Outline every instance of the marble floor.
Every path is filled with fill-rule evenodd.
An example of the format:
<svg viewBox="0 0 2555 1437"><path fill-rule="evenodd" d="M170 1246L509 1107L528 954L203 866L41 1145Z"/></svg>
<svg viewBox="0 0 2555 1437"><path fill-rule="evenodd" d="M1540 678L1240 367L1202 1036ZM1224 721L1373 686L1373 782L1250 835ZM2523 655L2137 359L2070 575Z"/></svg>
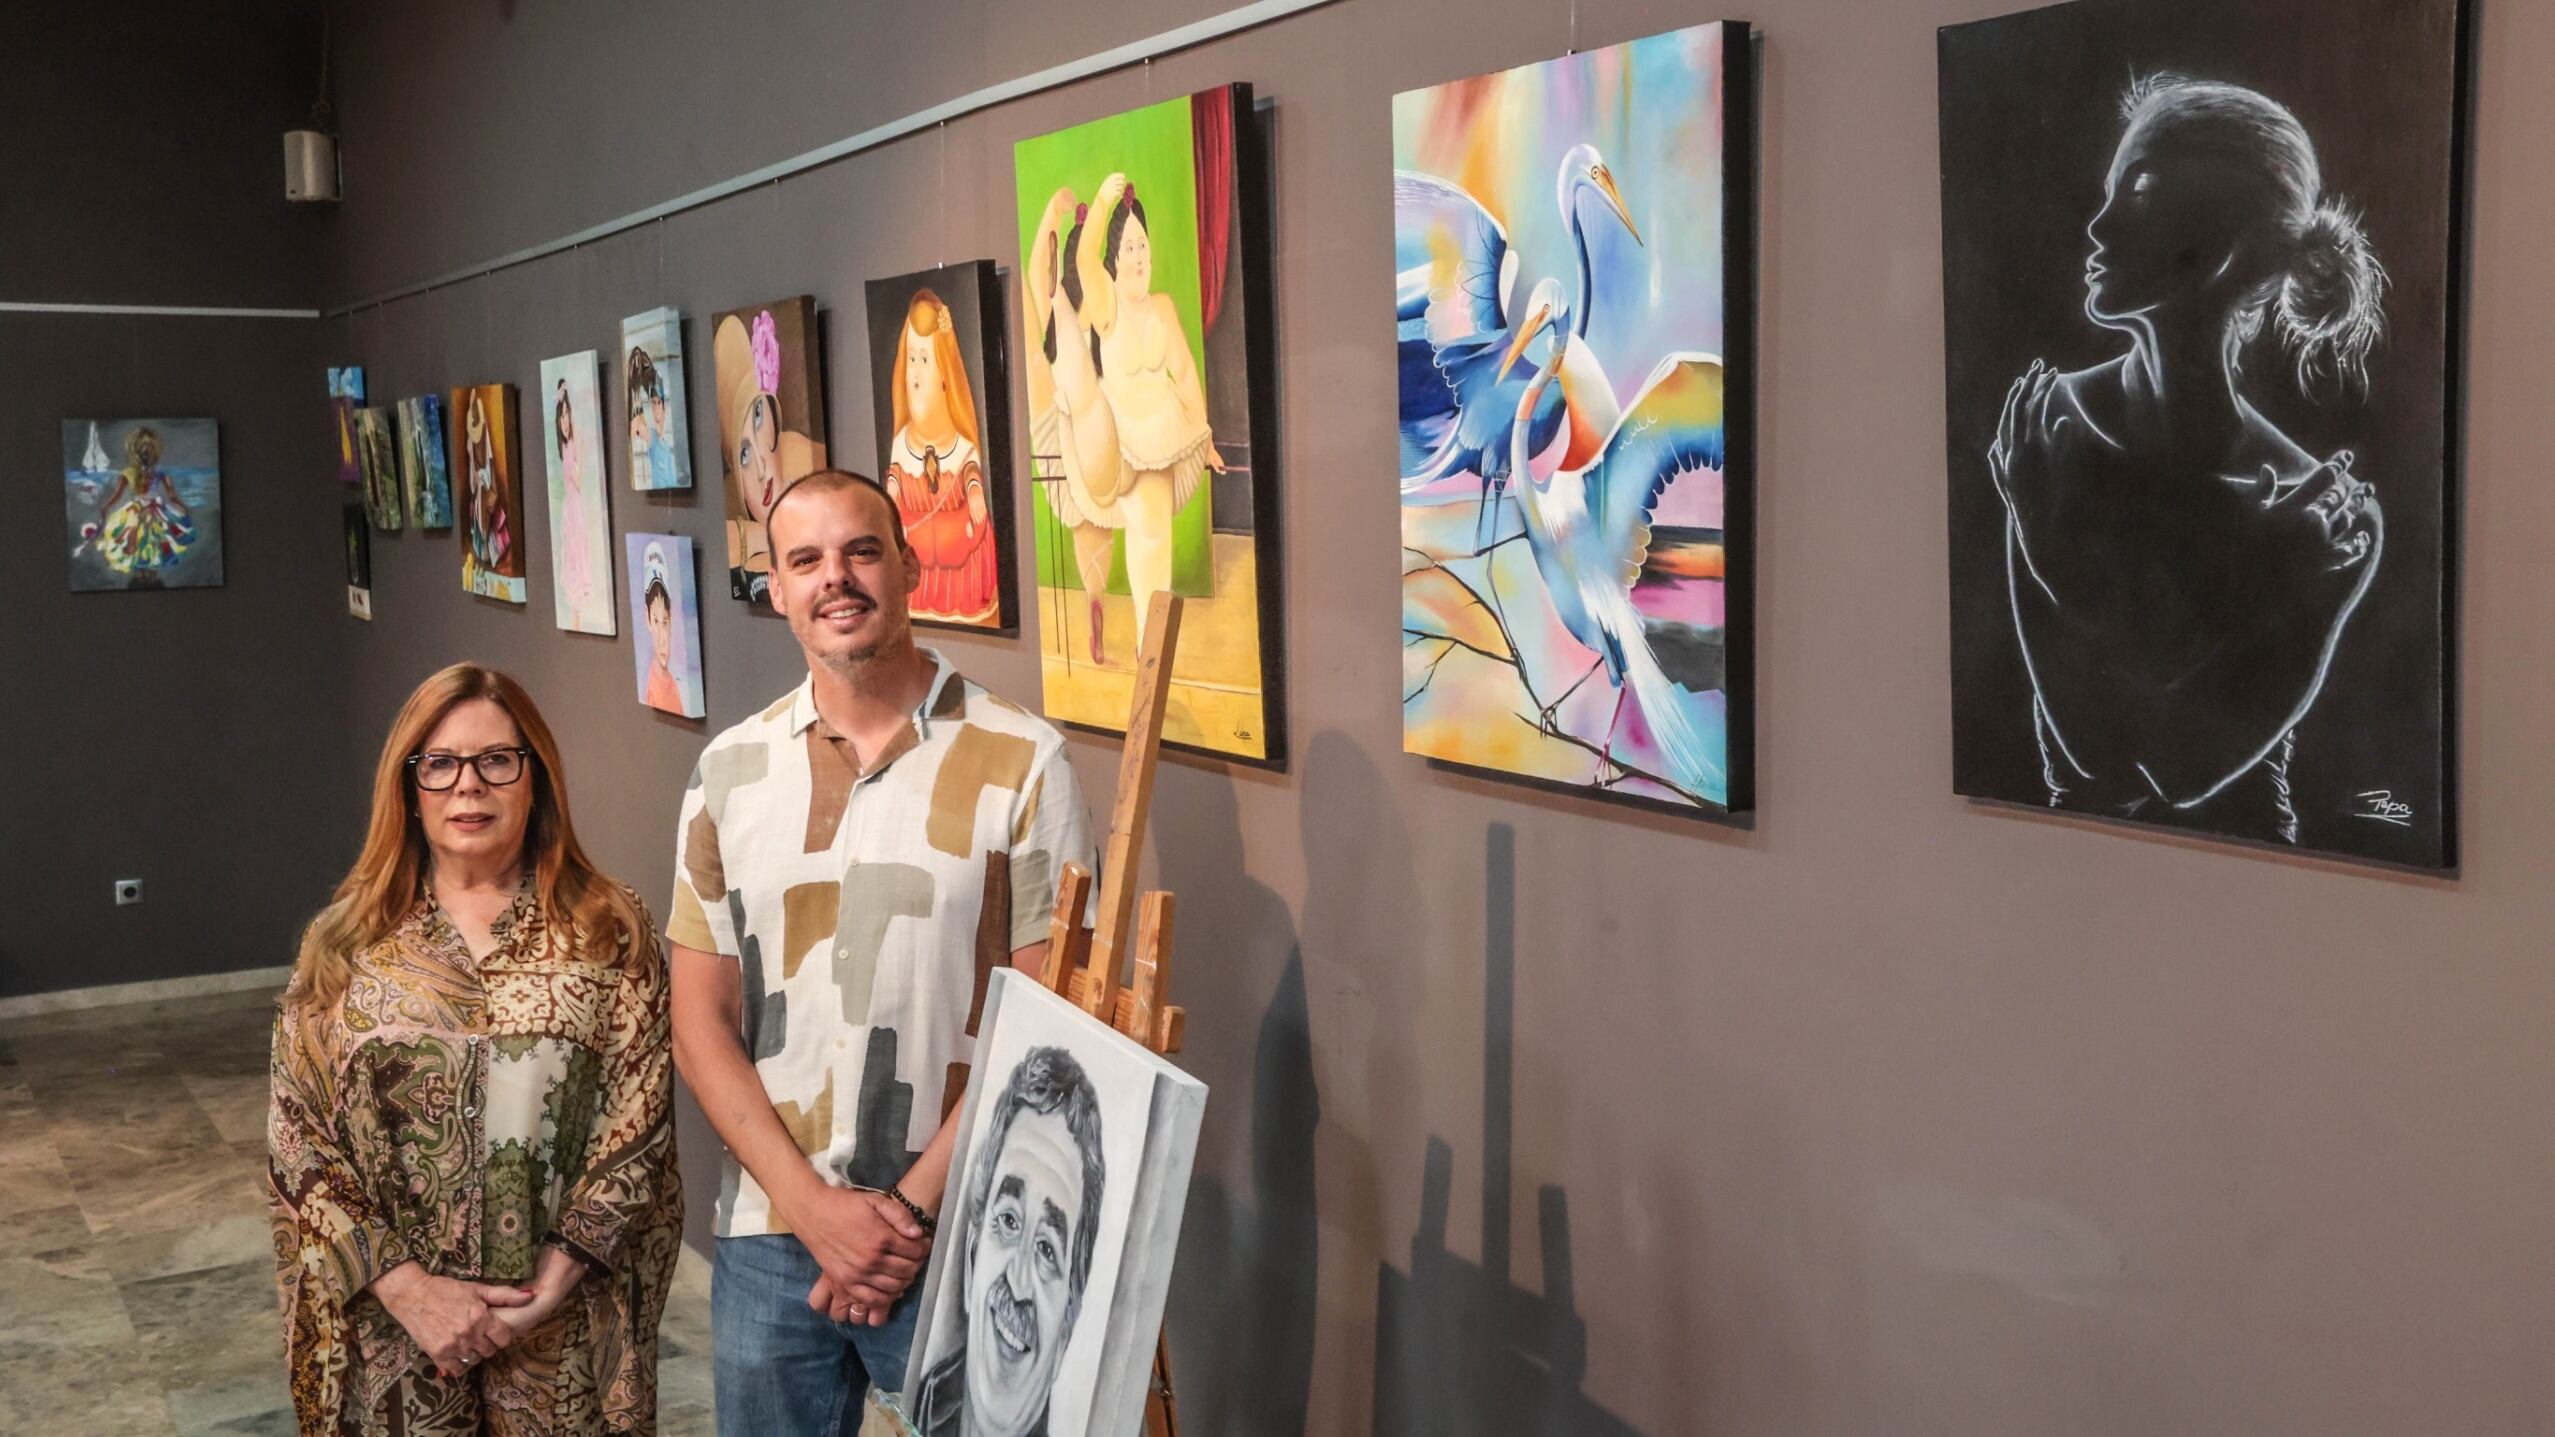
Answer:
<svg viewBox="0 0 2555 1437"><path fill-rule="evenodd" d="M0 1020L0 1434L52 1437L208 1437L212 1434L292 1434L262 1185L271 992L248 992ZM710 1437L711 1421L706 1264L686 1256L661 1335L661 1430L668 1437Z"/></svg>

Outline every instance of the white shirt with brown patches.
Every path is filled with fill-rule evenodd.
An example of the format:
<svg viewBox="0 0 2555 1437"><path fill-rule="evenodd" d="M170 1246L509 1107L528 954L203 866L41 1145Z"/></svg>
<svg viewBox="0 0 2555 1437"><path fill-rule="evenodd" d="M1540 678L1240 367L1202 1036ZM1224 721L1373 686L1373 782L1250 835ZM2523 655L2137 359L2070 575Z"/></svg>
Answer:
<svg viewBox="0 0 2555 1437"><path fill-rule="evenodd" d="M682 803L668 936L673 943L734 958L741 966L744 1043L774 1107L818 1174L834 1185L886 1188L911 1166L960 1092L973 1043L965 1031L990 967L1045 936L1058 874L1069 861L1097 868L1089 820L1059 732L1040 718L968 681L934 650L923 650L937 670L907 728L865 771L817 711L809 682L719 735L704 749ZM731 1154L724 1157L716 1230L720 1237L787 1232L763 1191Z"/></svg>

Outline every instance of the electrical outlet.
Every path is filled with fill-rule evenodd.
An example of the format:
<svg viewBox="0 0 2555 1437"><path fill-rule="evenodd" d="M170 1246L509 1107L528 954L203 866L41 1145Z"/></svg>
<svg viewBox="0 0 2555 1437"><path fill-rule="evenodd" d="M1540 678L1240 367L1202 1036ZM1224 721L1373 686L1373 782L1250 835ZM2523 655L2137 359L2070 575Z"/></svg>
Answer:
<svg viewBox="0 0 2555 1437"><path fill-rule="evenodd" d="M117 879L113 885L114 901L117 906L135 905L143 902L142 879Z"/></svg>

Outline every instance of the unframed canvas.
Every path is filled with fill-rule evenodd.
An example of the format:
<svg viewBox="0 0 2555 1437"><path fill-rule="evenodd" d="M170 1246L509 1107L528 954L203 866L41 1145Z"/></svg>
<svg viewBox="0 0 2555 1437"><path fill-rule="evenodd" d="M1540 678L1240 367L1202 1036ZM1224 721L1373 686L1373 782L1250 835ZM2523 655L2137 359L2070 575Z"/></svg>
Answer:
<svg viewBox="0 0 2555 1437"><path fill-rule="evenodd" d="M397 427L402 485L410 524L421 530L452 528L453 522L443 398L435 393L400 401L397 407Z"/></svg>
<svg viewBox="0 0 2555 1437"><path fill-rule="evenodd" d="M598 394L599 357L592 350L544 361L541 367L550 542L552 551L555 622L560 629L604 635L616 634L609 518L609 489Z"/></svg>
<svg viewBox="0 0 2555 1437"><path fill-rule="evenodd" d="M394 533L404 528L401 483L393 431L393 409L388 406L360 408L355 412L357 441L361 464L364 507L374 530Z"/></svg>
<svg viewBox="0 0 2555 1437"><path fill-rule="evenodd" d="M526 603L519 483L516 467L517 406L515 386L498 384L453 389L448 400L449 446L459 483L462 587L473 594L514 604Z"/></svg>
<svg viewBox="0 0 2555 1437"><path fill-rule="evenodd" d="M692 488L683 356L681 315L673 308L658 308L624 319L621 352L631 483L638 490L676 490Z"/></svg>
<svg viewBox="0 0 2555 1437"><path fill-rule="evenodd" d="M625 535L630 611L637 672L637 697L643 705L686 718L705 717L700 646L700 623L692 541L684 536L635 532Z"/></svg>
<svg viewBox="0 0 2555 1437"><path fill-rule="evenodd" d="M372 618L369 536L370 528L364 506L356 501L341 505L342 528L347 585L348 612L355 617L369 622Z"/></svg>
<svg viewBox="0 0 2555 1437"><path fill-rule="evenodd" d="M1184 1209L1206 1091L1204 1084L1017 972L1003 967L990 975L935 1247L921 1292L921 1314L902 1403L920 1433L974 1432L993 1437L1114 1437L1138 1431Z"/></svg>
<svg viewBox="0 0 2555 1437"><path fill-rule="evenodd" d="M71 588L75 592L217 587L225 583L218 423L212 419L66 419L61 424Z"/></svg>
<svg viewBox="0 0 2555 1437"><path fill-rule="evenodd" d="M1447 764L1684 812L1727 813L1752 807L1751 445L1753 238L1749 27L1722 21L1397 95L1393 113L1405 749Z"/></svg>
<svg viewBox="0 0 2555 1437"><path fill-rule="evenodd" d="M924 575L910 607L917 622L993 631L1010 631L1014 556L1008 429L1008 387L1002 361L998 276L992 261L976 261L867 282L866 307L880 478L892 494Z"/></svg>
<svg viewBox="0 0 2555 1437"><path fill-rule="evenodd" d="M828 466L823 371L815 300L802 296L718 314L712 320L714 380L722 459L731 596L763 606L769 604L770 556L763 523L773 501L790 482Z"/></svg>
<svg viewBox="0 0 2555 1437"><path fill-rule="evenodd" d="M1252 376L1270 374L1267 223L1263 155L1248 86L1235 85L1184 96L1023 141L1015 147L1022 327L1044 711L1050 719L1123 733L1151 596L1166 590L1186 597L1163 732L1168 745L1280 768L1285 758L1273 395Z"/></svg>
<svg viewBox="0 0 2555 1437"><path fill-rule="evenodd" d="M2453 502L2466 10L2457 0L2084 0L1943 30L1940 41L1955 789L1982 798L2430 869L2454 864Z"/></svg>

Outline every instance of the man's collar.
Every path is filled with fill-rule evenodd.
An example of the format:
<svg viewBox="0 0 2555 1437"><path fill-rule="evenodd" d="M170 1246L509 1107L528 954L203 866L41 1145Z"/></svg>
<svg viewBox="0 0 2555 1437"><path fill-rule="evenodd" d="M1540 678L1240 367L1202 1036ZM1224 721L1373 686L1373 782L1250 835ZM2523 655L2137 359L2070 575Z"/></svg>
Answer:
<svg viewBox="0 0 2555 1437"><path fill-rule="evenodd" d="M941 710L943 691L954 685L963 685L964 679L937 649L927 645L917 645L918 653L935 668L933 676L910 716L920 737L928 737L931 717ZM812 673L793 690L788 713L789 731L793 737L800 736L821 718L813 697Z"/></svg>

